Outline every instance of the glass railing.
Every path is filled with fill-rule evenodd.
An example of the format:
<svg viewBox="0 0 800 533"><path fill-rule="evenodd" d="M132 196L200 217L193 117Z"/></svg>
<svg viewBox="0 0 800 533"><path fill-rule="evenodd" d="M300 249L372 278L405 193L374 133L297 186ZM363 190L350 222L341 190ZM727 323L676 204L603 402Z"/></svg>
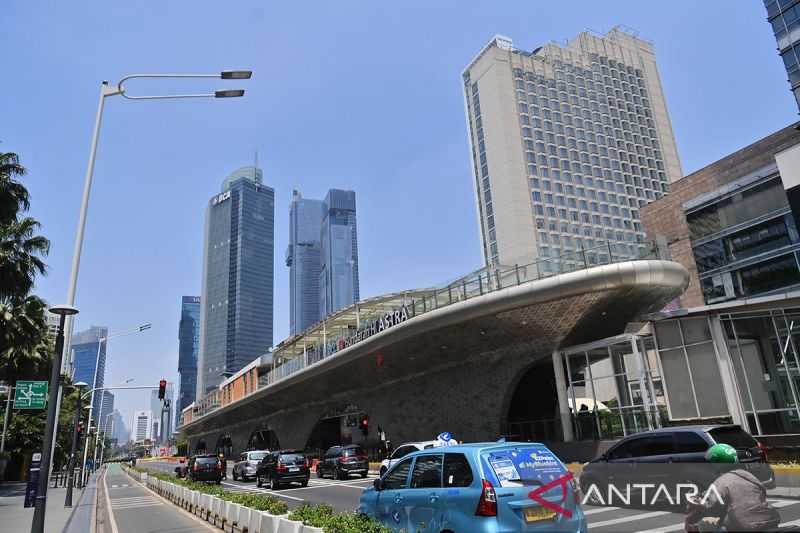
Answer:
<svg viewBox="0 0 800 533"><path fill-rule="evenodd" d="M408 298L406 305L410 318L444 307L493 292L522 284L593 267L635 260L652 259L661 259L661 253L655 243L648 243L647 252L631 254L627 245L607 242L590 248L566 252L554 257L541 258L529 264L498 267L487 267L473 274L434 290L425 297ZM309 366L320 363L324 359L336 356L338 352L330 354L317 354L313 356L300 356L288 360L272 369L264 376L259 376L259 389L267 387ZM221 407L217 403L197 409L193 415L193 421Z"/></svg>

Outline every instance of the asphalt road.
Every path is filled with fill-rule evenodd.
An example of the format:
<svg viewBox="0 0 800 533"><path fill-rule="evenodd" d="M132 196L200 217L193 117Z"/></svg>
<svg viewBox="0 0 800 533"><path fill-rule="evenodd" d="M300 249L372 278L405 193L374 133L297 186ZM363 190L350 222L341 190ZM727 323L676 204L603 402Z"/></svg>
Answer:
<svg viewBox="0 0 800 533"><path fill-rule="evenodd" d="M370 476L366 479L354 478L347 481L336 481L329 479L317 479L313 473L308 486L304 488L296 485L276 491L266 488L258 489L254 481L247 482L233 481L229 464L228 480L223 482L223 486L232 491L241 492L272 494L284 500L291 507L295 507L304 502L313 503L327 503L340 511L351 511L356 508L362 491L373 483L374 476ZM621 533L644 532L657 533L680 532L684 530L684 514L661 510L595 506L585 505L583 508L589 523L589 530L593 533ZM770 502L777 508L782 518L782 530L800 532L800 501L786 498L770 498ZM137 466L156 469L172 473L175 467L174 463L144 462Z"/></svg>

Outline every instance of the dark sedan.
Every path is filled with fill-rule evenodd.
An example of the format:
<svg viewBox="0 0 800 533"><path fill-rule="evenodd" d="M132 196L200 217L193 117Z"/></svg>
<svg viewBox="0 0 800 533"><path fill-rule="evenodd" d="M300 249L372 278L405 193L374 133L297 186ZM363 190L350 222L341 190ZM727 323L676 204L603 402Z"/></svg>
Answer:
<svg viewBox="0 0 800 533"><path fill-rule="evenodd" d="M283 485L289 483L299 483L304 487L308 485L310 474L308 460L302 452L296 451L285 450L270 452L262 459L257 468L256 475L257 486L261 487L265 484L269 484L272 490L277 490Z"/></svg>

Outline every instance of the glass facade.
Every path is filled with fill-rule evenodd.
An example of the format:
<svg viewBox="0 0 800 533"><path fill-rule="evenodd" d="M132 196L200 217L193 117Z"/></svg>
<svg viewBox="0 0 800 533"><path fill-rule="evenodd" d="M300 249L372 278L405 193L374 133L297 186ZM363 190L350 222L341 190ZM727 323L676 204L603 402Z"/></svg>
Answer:
<svg viewBox="0 0 800 533"><path fill-rule="evenodd" d="M273 340L274 224L274 190L261 184L261 170L249 167L237 171L225 181L223 192L209 200L206 216L203 289L201 296L201 341L198 365L196 398L217 387L227 375L234 373L270 348Z"/></svg>
<svg viewBox="0 0 800 533"><path fill-rule="evenodd" d="M196 390L198 357L200 342L200 326L201 300L199 296L183 296L181 304L181 315L178 334L179 342L178 354L179 394L177 409L179 413L186 407L194 401Z"/></svg>
<svg viewBox="0 0 800 533"><path fill-rule="evenodd" d="M746 414L751 433L759 435L768 435L800 433L800 405L798 399L800 392L800 309L775 309L762 312L725 314L721 317L736 377L740 398Z"/></svg>
<svg viewBox="0 0 800 533"><path fill-rule="evenodd" d="M534 257L553 257L606 243L616 252L635 255L644 250L645 232L640 222L639 208L670 191L657 118L667 115L661 97L657 108L649 91L648 74L632 52L602 54L571 44L565 49L549 44L530 53L514 49L506 42L511 64L521 65L510 69L517 120L512 138L519 139L519 155L524 161L531 214L535 223L535 234L528 237L535 243ZM505 158L511 155L500 151L495 155L486 147L493 144L486 136L485 127L496 117L484 117L481 105L481 83L467 71L464 75L464 87L472 147L473 165L486 264L513 264L518 259L500 256L496 209L508 209L494 201L493 181L490 171L493 157ZM600 39L605 49L613 49L620 43L612 39ZM489 88L495 105L496 88Z"/></svg>
<svg viewBox="0 0 800 533"><path fill-rule="evenodd" d="M320 314L323 318L359 300L358 244L357 239L356 208L355 192L335 189L330 189L324 201L321 232L320 297L319 304Z"/></svg>
<svg viewBox="0 0 800 533"><path fill-rule="evenodd" d="M296 335L321 320L320 307L321 241L322 221L324 214L324 202L320 200L304 199L298 191L293 191L293 197L290 206L290 228L289 243L286 254L286 264L290 269L290 335Z"/></svg>
<svg viewBox="0 0 800 533"><path fill-rule="evenodd" d="M775 36L779 52L787 72L788 82L800 108L800 6L796 0L764 0L769 22Z"/></svg>
<svg viewBox="0 0 800 533"><path fill-rule="evenodd" d="M108 336L108 328L93 326L87 330L74 334L71 345L73 352L73 382L81 381L95 387L102 387L104 383L107 344L104 339ZM101 394L96 394L93 406L93 413L98 413L102 402ZM94 371L97 367L96 377Z"/></svg>
<svg viewBox="0 0 800 533"><path fill-rule="evenodd" d="M614 341L599 343L589 347L568 348L563 354L567 384L567 398L572 418L575 438L579 440L612 439L660 426L666 415L666 404L657 352L651 337L625 336Z"/></svg>
<svg viewBox="0 0 800 533"><path fill-rule="evenodd" d="M800 238L779 174L770 171L765 177L747 177L728 185L723 189L701 197L686 208L685 213L701 288L707 304L785 290L800 285L800 270L798 266L800 247Z"/></svg>

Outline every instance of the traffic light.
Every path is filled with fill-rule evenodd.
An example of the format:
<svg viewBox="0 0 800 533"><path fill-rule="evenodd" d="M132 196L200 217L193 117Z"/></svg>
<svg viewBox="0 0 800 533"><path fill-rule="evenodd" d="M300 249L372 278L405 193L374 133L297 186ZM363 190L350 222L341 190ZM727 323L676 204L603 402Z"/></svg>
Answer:
<svg viewBox="0 0 800 533"><path fill-rule="evenodd" d="M84 424L82 421L78 423L78 425L77 430L79 434L82 434L84 431Z"/></svg>
<svg viewBox="0 0 800 533"><path fill-rule="evenodd" d="M367 436L369 429L369 419L367 415L362 415L361 417L359 426L364 436Z"/></svg>
<svg viewBox="0 0 800 533"><path fill-rule="evenodd" d="M165 394L167 382L166 380L162 379L159 383L158 399L161 400L165 399Z"/></svg>

